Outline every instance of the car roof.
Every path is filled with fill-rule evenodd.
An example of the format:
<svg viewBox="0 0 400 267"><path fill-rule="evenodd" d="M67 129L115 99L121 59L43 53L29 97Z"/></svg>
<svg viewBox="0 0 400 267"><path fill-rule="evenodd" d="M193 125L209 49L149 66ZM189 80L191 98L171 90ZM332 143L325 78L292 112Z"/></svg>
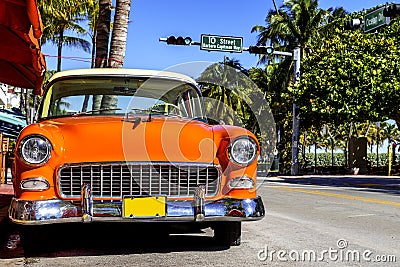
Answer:
<svg viewBox="0 0 400 267"><path fill-rule="evenodd" d="M87 69L80 69L68 70L55 73L49 80L49 82L61 78L68 77L91 76L119 76L136 77L161 78L173 80L177 80L188 83L196 84L195 80L188 76L183 74L172 72L156 70L136 69L114 68L89 68Z"/></svg>

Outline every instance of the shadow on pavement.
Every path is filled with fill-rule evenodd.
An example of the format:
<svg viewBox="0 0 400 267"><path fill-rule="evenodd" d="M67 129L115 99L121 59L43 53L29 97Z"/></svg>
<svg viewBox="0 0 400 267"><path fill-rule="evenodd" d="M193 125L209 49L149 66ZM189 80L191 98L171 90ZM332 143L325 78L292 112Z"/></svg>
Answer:
<svg viewBox="0 0 400 267"><path fill-rule="evenodd" d="M21 253L26 257L62 257L110 255L136 254L153 253L164 253L190 251L219 251L229 249L228 247L218 245L213 238L211 229L205 229L206 232L202 231L197 233L185 234L172 234L168 235L168 231L158 228L159 224L155 223L148 225L117 223L93 223L89 224L76 223L67 225L49 225L41 227L38 231L43 238L37 242L24 246L24 251L20 243L11 250L7 251L4 247L0 250L0 258L5 259L17 257L21 257Z"/></svg>
<svg viewBox="0 0 400 267"><path fill-rule="evenodd" d="M311 185L325 186L336 187L354 187L358 190L368 191L375 192L381 192L396 195L400 195L400 177L378 176L364 176L350 175L348 176L287 176L269 177L265 177L265 181L275 182L279 182L292 184Z"/></svg>

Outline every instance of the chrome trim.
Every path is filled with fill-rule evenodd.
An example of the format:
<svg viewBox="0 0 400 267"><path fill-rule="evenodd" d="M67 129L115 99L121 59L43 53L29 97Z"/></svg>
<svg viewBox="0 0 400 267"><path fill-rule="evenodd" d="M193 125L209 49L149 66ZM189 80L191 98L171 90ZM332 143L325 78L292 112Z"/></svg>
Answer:
<svg viewBox="0 0 400 267"><path fill-rule="evenodd" d="M80 199L80 195L76 194L69 195L64 193L61 188L61 173L64 168L71 168L93 167L98 166L100 170L100 178L99 182L100 190L100 194L104 192L103 189L104 182L103 175L103 166L107 165L112 167L120 165L121 167L120 174L121 178L114 178L119 179L121 188L124 181L122 171L123 166L131 167L129 166L140 167L138 177L133 177L129 174L125 181L130 181L129 192L121 192L122 195L112 196L112 184L110 187L110 195L96 195L96 191L93 184L93 168L91 168L90 178L86 177L86 179L91 181L83 181L82 168L81 171L80 180L76 182L79 183L79 188L84 183L92 184L92 194L94 199L106 198L110 199L121 200L124 195L136 195L133 191L132 180L137 178L140 189L144 186L149 187L149 184L145 185L146 181L145 166L158 166L162 167L166 166L176 166L180 176L180 171L179 167L187 167L189 171L193 167L197 167L197 175L196 184L189 188L187 193L199 184L200 168L206 168L206 176L209 176L209 168L213 168L217 171L217 175L215 187L215 192L208 194L206 186L206 196L211 197L217 195L220 190L222 175L222 170L221 166L210 163L177 162L162 162L154 161L156 162L141 161L133 162L117 161L115 162L94 162L72 163L67 163L60 166L57 170L57 190L61 198L70 199ZM194 193L190 194L182 193L183 188L177 187L178 192L173 192L174 187L171 187L171 183L168 183L167 188L164 190L168 190L168 194L157 192L151 192L156 189L150 187L148 194L151 195L155 194L162 195L166 195L170 197L192 197ZM162 181L161 172L157 179L160 188ZM168 177L173 177L172 168L168 168ZM71 192L79 190L76 187L73 191L72 181L69 183ZM207 184L210 177L205 177L206 182ZM178 179L177 183L181 183L181 179ZM158 177L154 177L153 181L155 181ZM152 168L150 168L150 173L151 175Z"/></svg>
<svg viewBox="0 0 400 267"><path fill-rule="evenodd" d="M17 224L30 225L77 222L82 222L82 212L81 203L56 199L36 201L22 200L13 198L9 210L9 217L11 221ZM112 201L106 202L98 201L94 201L93 206L93 213L92 222L174 222L178 221L185 222L194 222L194 213L193 201L178 200L174 201L167 199L167 216L141 219L139 218L122 218L122 201ZM259 220L263 218L265 214L263 203L260 196L250 199L236 199L228 198L211 201L206 201L204 207L204 222L223 221L244 221Z"/></svg>
<svg viewBox="0 0 400 267"><path fill-rule="evenodd" d="M198 186L196 189L194 196L194 220L198 222L204 221L205 215L205 186L203 185L198 185Z"/></svg>
<svg viewBox="0 0 400 267"><path fill-rule="evenodd" d="M21 180L20 184L20 188L25 191L44 191L50 188L50 184L49 183L45 178L41 177L32 177L28 178ZM47 188L41 189L34 189L24 188L23 185L25 182L29 182L30 181L38 181L42 182L46 184Z"/></svg>
<svg viewBox="0 0 400 267"><path fill-rule="evenodd" d="M251 177L244 175L246 176L241 176L230 179L228 183L227 184L228 188L231 189L253 189L255 187L255 183L254 181ZM251 181L252 185L251 187L245 187L233 186L230 184L234 181L242 180L243 179L250 181Z"/></svg>
<svg viewBox="0 0 400 267"><path fill-rule="evenodd" d="M252 137L245 135L247 136L239 136L233 139L230 143L227 148L228 152L228 157L231 162L242 167L244 167L248 166L253 163L256 159L258 154L259 148L259 147L256 140L255 141ZM238 139L247 139L255 145L256 149L255 153L250 161L246 163L241 163L236 161L232 155L231 150L232 150L232 146Z"/></svg>
<svg viewBox="0 0 400 267"><path fill-rule="evenodd" d="M52 151L53 149L52 143L50 141L46 136L39 134L32 134L24 137L20 142L17 149L18 153L18 155L25 164L29 166L41 166L45 164L50 160ZM46 143L48 150L48 152L46 156L41 162L37 163L32 163L26 160L24 156L23 157L22 149L27 140L31 138L38 138L43 139Z"/></svg>
<svg viewBox="0 0 400 267"><path fill-rule="evenodd" d="M93 202L91 188L89 184L85 184L82 187L81 192L81 196L82 216L82 222L90 222L92 221L93 213Z"/></svg>

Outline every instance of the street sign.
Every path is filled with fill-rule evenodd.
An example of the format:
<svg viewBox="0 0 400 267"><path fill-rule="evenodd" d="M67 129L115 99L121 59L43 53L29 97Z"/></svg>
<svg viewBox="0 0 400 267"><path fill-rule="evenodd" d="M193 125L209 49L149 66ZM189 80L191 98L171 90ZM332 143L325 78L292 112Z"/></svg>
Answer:
<svg viewBox="0 0 400 267"><path fill-rule="evenodd" d="M383 11L385 8L386 7L382 7L369 13L364 16L364 32L368 32L376 29L385 25L388 25L390 22L390 18L383 15Z"/></svg>
<svg viewBox="0 0 400 267"><path fill-rule="evenodd" d="M242 37L220 36L212 35L208 35L202 34L201 37L200 49L205 50L211 51L230 52L241 53L242 51L243 38Z"/></svg>

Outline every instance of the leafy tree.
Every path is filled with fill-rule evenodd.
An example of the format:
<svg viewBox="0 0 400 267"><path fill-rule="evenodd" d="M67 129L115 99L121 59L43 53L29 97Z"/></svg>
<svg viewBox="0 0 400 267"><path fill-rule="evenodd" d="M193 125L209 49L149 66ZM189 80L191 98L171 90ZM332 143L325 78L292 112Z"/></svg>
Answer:
<svg viewBox="0 0 400 267"><path fill-rule="evenodd" d="M318 8L318 0L288 0L277 10L269 10L265 21L267 26L257 25L253 27L252 32L259 32L257 45L272 45L276 50L292 52L294 48L300 47L303 58L311 49L313 44L328 33L331 29L332 22L336 16L342 16L344 12L343 9L333 10L334 9L325 10ZM285 117L281 120L276 118L278 130L281 132L281 145L279 146L285 169L289 168L290 154L289 154L291 142L291 118L293 98L293 94L288 89L289 85L293 85L293 63L291 57L281 58L269 59L264 55L260 55L259 63L272 63L274 67L268 67L264 70L267 74L261 75L263 70L259 69L250 71L250 75L259 86L263 84L266 93L279 102L270 101L273 114L276 116ZM279 93L273 93L274 89ZM284 114L280 114L283 110Z"/></svg>
<svg viewBox="0 0 400 267"><path fill-rule="evenodd" d="M308 126L316 123L329 122L339 125L348 122L383 121L393 118L399 126L400 120L400 110L398 106L398 99L400 99L400 78L398 74L400 67L400 51L399 43L400 23L399 19L393 19L390 26L371 33L365 33L361 31L349 31L343 30L343 24L348 18L335 22L336 27L334 31L312 47L311 52L302 61L302 72L301 81L292 90L301 106L303 122ZM352 16L362 17L363 13L357 13Z"/></svg>

